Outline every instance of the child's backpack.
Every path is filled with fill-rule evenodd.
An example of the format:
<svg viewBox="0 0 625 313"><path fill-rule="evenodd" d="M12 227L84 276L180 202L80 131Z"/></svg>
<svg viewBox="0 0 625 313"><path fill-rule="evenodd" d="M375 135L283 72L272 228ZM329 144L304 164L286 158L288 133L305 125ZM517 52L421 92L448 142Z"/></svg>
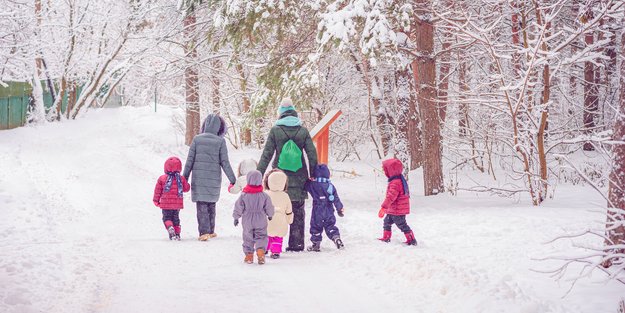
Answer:
<svg viewBox="0 0 625 313"><path fill-rule="evenodd" d="M283 145L278 161L278 168L284 170L295 172L302 168L302 151L301 149L286 132L282 127L280 127L283 131L289 140ZM301 129L301 126L296 133L295 138Z"/></svg>

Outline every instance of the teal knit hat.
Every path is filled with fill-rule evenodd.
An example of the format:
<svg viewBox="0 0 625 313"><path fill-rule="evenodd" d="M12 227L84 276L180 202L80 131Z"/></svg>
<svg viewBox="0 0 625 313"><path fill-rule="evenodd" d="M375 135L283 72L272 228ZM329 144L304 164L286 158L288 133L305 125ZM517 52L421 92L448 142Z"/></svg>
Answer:
<svg viewBox="0 0 625 313"><path fill-rule="evenodd" d="M278 110L278 114L281 115L285 112L292 110L295 111L295 107L294 107L291 99L289 98L284 98L281 102L281 103Z"/></svg>

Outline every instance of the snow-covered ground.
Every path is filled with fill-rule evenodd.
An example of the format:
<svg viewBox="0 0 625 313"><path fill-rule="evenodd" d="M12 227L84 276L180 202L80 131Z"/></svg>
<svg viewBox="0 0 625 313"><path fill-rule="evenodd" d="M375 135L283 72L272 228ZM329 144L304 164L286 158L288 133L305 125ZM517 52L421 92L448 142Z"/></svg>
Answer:
<svg viewBox="0 0 625 313"><path fill-rule="evenodd" d="M282 258L262 266L243 264L240 229L232 225L231 211L236 197L223 192L218 206L217 229L218 237L207 242L198 242L194 206L187 194L182 214L182 242L170 242L162 225L160 212L151 202L153 187L167 157L174 154L184 160L187 150L173 128L171 120L173 111L162 106L156 114L148 108L103 109L91 112L80 120L0 131L0 312L398 312L615 312L618 298L625 294L625 288L615 282L606 283L602 273L581 280L567 297L563 297L570 286L568 281L555 282L550 276L532 271L551 268L558 263L533 261L555 253L576 253L570 241L543 244L556 236L585 229L604 219L600 212L605 202L591 188L559 186L557 197L538 208L508 199L468 193L424 198L419 179L412 179L412 214L407 218L421 245L415 248L402 245L403 235L395 228L392 244L384 244L374 239L381 234L381 220L376 217L384 193L385 181L379 170L379 161L331 164L332 169L357 172L358 177L337 172L333 178L346 206L346 216L337 221L347 248L339 252L325 239L321 253L284 253ZM243 158L260 156L259 151L231 151L231 161L234 166Z"/></svg>

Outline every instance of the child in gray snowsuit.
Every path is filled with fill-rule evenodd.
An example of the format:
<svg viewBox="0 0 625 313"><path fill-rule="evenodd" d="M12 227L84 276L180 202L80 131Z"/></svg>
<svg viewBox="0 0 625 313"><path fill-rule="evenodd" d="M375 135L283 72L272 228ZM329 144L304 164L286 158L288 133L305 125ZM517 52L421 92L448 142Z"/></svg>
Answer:
<svg viewBox="0 0 625 313"><path fill-rule="evenodd" d="M274 214L274 207L269 196L263 192L262 181L262 174L256 170L252 170L247 175L247 185L243 188L243 192L235 204L233 215L235 228L239 223L239 218L242 217L243 237L243 251L245 255L244 263L253 264L253 254L255 250L258 258L258 264L265 264L265 249L268 243L267 230L268 223L267 219L271 220Z"/></svg>

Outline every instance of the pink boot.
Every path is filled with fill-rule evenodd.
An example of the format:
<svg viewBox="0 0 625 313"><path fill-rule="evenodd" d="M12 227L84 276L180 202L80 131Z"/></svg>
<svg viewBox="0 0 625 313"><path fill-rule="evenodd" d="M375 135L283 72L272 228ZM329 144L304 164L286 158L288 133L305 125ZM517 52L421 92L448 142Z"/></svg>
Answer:
<svg viewBox="0 0 625 313"><path fill-rule="evenodd" d="M164 222L165 228L167 229L170 241L171 239L172 241L175 237L175 230L173 224L173 222L169 220L168 220Z"/></svg>
<svg viewBox="0 0 625 313"><path fill-rule="evenodd" d="M408 231L410 232L405 233L406 240L405 244L410 245L412 245L416 246L417 244L417 242L414 236L413 231Z"/></svg>
<svg viewBox="0 0 625 313"><path fill-rule="evenodd" d="M174 239L176 240L180 240L181 227L179 224L178 226L174 226L175 235Z"/></svg>
<svg viewBox="0 0 625 313"><path fill-rule="evenodd" d="M390 231L384 230L382 238L378 238L378 240L389 243L391 238L392 232Z"/></svg>

